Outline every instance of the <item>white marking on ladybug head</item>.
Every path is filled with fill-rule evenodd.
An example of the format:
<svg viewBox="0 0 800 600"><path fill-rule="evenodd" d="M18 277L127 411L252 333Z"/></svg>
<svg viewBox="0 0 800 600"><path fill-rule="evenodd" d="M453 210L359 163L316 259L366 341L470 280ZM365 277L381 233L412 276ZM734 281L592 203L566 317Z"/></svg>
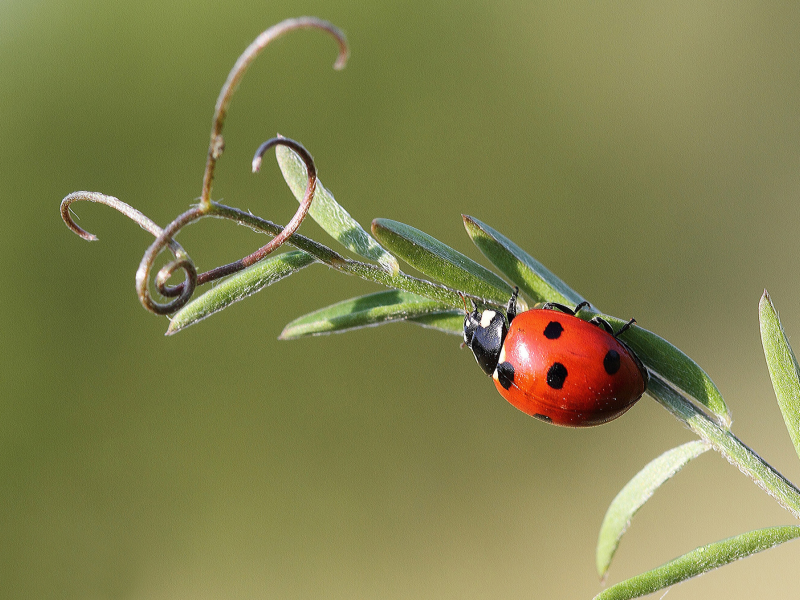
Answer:
<svg viewBox="0 0 800 600"><path fill-rule="evenodd" d="M481 327L486 328L490 325L492 320L497 313L492 310L485 310L482 314L480 323Z"/></svg>
<svg viewBox="0 0 800 600"><path fill-rule="evenodd" d="M505 357L506 357L505 346L504 344L501 348L498 360L498 364L505 362L506 362Z"/></svg>

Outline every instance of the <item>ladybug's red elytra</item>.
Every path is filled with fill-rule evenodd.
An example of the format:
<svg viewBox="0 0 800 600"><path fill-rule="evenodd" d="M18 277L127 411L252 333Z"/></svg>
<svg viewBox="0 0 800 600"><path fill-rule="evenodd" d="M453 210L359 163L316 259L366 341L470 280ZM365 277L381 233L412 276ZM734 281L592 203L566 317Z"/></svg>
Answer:
<svg viewBox="0 0 800 600"><path fill-rule="evenodd" d="M516 298L519 292L516 288L506 308L506 315L493 310L467 312L464 323L464 340L483 370L492 377L499 392L508 402L527 414L556 425L578 427L599 425L620 417L642 396L646 389L648 378L647 370L635 354L617 337L635 323L633 319L615 333L606 321L598 317L585 321L575 316L589 302L582 302L573 309L554 303L517 314Z"/></svg>

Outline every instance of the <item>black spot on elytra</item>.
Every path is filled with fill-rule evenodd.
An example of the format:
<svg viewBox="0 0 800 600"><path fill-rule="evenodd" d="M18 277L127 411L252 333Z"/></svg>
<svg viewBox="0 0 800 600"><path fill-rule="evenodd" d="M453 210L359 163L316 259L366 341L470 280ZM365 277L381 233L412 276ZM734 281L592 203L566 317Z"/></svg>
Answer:
<svg viewBox="0 0 800 600"><path fill-rule="evenodd" d="M551 321L544 330L544 336L548 339L553 340L558 339L563 331L563 328L561 324L555 321Z"/></svg>
<svg viewBox="0 0 800 600"><path fill-rule="evenodd" d="M620 367L620 357L619 353L612 349L608 351L604 358L603 364L605 370L609 375L613 375L619 371Z"/></svg>
<svg viewBox="0 0 800 600"><path fill-rule="evenodd" d="M496 369L497 379L498 381L504 389L508 390L513 383L515 372L514 367L508 362L499 363Z"/></svg>
<svg viewBox="0 0 800 600"><path fill-rule="evenodd" d="M549 417L545 415L539 414L538 413L531 416L539 420L547 423L551 423L552 419Z"/></svg>
<svg viewBox="0 0 800 600"><path fill-rule="evenodd" d="M568 373L566 368L562 363L555 362L548 370L546 379L548 386L554 389L562 389Z"/></svg>

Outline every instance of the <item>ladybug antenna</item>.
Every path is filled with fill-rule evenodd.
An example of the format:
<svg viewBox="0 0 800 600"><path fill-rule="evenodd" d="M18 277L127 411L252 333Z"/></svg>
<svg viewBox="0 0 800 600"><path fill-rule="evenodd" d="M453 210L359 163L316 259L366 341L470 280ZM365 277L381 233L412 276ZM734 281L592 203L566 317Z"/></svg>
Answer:
<svg viewBox="0 0 800 600"><path fill-rule="evenodd" d="M469 314L469 312L467 308L466 300L466 296L463 294L459 292L458 294L461 298L463 303L465 314Z"/></svg>

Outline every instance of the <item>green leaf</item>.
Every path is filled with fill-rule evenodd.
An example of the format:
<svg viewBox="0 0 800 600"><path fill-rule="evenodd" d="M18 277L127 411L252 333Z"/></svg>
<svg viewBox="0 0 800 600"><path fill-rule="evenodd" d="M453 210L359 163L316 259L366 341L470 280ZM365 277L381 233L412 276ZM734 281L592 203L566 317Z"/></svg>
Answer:
<svg viewBox="0 0 800 600"><path fill-rule="evenodd" d="M789 343L771 299L765 289L759 304L759 316L762 342L771 379L782 414L797 454L800 458L800 367Z"/></svg>
<svg viewBox="0 0 800 600"><path fill-rule="evenodd" d="M227 307L237 301L245 298L311 264L316 261L312 256L301 251L292 251L267 258L229 277L185 306L172 316L166 335L171 335Z"/></svg>
<svg viewBox="0 0 800 600"><path fill-rule="evenodd" d="M417 270L448 286L474 296L493 301L500 305L505 305L513 292L511 286L486 268L427 234L413 227L387 219L375 219L372 223L372 234L387 248Z"/></svg>
<svg viewBox="0 0 800 600"><path fill-rule="evenodd" d="M426 317L433 313L445 312L450 316L453 312L449 306L411 293L394 290L388 290L343 301L305 315L287 324L280 336L284 340L316 335L335 333L409 319ZM461 329L463 332L463 311L460 316ZM423 320L423 324L431 324L437 321L428 322Z"/></svg>
<svg viewBox="0 0 800 600"><path fill-rule="evenodd" d="M467 215L462 216L465 227L472 240L482 253L504 274L526 294L537 302L554 302L574 306L585 300L539 262L502 234L475 218Z"/></svg>
<svg viewBox="0 0 800 600"><path fill-rule="evenodd" d="M736 436L716 423L681 393L665 382L656 374L651 374L647 392L658 400L662 406L702 439L706 441L759 487L766 492L797 519L800 519L800 490L739 440Z"/></svg>
<svg viewBox="0 0 800 600"><path fill-rule="evenodd" d="M656 490L679 471L690 461L709 449L710 446L701 441L693 441L667 451L649 463L623 487L614 499L608 509L601 525L596 552L596 564L598 573L601 577L605 577L621 538L629 526L632 518L645 502L650 499Z"/></svg>
<svg viewBox="0 0 800 600"><path fill-rule="evenodd" d="M784 526L767 528L749 532L721 541L700 547L657 568L614 585L596 596L594 600L625 600L643 596L712 570L755 553L765 550L800 536L800 526Z"/></svg>
<svg viewBox="0 0 800 600"><path fill-rule="evenodd" d="M359 256L376 261L390 274L395 275L400 271L397 259L380 246L376 240L366 232L334 198L318 178L313 201L309 210L309 215L330 235L344 246ZM307 170L304 162L294 151L284 145L277 145L276 156L283 175L292 192L298 201L303 201L307 184Z"/></svg>
<svg viewBox="0 0 800 600"><path fill-rule="evenodd" d="M729 430L732 420L730 412L719 390L705 371L696 363L678 348L654 333L636 325L622 334L619 338L633 350L648 369L658 374L677 390L681 390L693 401L705 408L713 419L724 428ZM602 315L616 331L627 321L607 315ZM649 387L647 392L652 396L657 397Z"/></svg>
<svg viewBox="0 0 800 600"><path fill-rule="evenodd" d="M407 319L409 322L414 323L426 328L434 329L441 332L463 337L464 329L464 311L449 310L451 311L446 311L428 314Z"/></svg>

